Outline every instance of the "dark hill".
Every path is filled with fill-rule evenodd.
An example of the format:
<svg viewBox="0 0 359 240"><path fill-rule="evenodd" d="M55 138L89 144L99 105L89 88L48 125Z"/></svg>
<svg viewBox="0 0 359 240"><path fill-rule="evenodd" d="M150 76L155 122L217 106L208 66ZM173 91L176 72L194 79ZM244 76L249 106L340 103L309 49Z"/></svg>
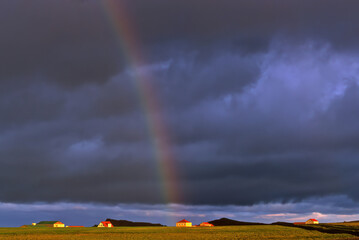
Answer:
<svg viewBox="0 0 359 240"><path fill-rule="evenodd" d="M228 226L245 225L266 225L262 223L246 222L238 221L226 218L220 218L222 219L213 220L208 222L212 224L215 226Z"/></svg>
<svg viewBox="0 0 359 240"><path fill-rule="evenodd" d="M294 226L294 224L293 223L283 222L273 222L275 223L271 223L271 225L275 225L286 226Z"/></svg>
<svg viewBox="0 0 359 240"><path fill-rule="evenodd" d="M110 219L106 219L106 221L110 221L114 227L130 227L147 226L165 226L165 225L149 223L145 222L135 222L124 220L118 220Z"/></svg>

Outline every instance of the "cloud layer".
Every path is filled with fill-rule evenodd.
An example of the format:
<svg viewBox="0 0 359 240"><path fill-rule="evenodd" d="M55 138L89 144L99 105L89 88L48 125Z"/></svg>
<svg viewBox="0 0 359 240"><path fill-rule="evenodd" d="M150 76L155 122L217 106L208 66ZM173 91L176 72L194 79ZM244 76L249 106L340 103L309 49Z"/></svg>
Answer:
<svg viewBox="0 0 359 240"><path fill-rule="evenodd" d="M108 218L117 219L125 219L135 221L145 221L165 224L173 227L178 220L185 218L191 221L195 224L224 217L244 221L271 223L277 221L286 221L290 222L299 221L305 221L310 218L317 218L321 223L357 220L359 216L359 210L355 202L344 196L331 196L322 198L312 198L306 199L300 203L271 203L265 204L261 203L250 206L238 206L232 205L224 206L168 204L170 205L158 204L153 205L145 204L125 204L109 205L99 204L53 203L49 204L41 203L24 204L4 203L0 203L0 214L8 221L2 223L2 227L16 227L20 225L28 224L46 219L54 219L62 221L67 225L82 225L90 227Z"/></svg>
<svg viewBox="0 0 359 240"><path fill-rule="evenodd" d="M359 195L356 184L359 180L357 169L359 130L358 123L359 92L358 86L359 56L356 44L358 36L357 1L325 1L324 5L319 1L279 1L268 3L252 1L198 1L190 4L185 1L119 1L118 7L125 7L140 43L138 47L148 60L136 70L128 62L119 40L104 3L100 1L25 1L2 1L0 9L1 50L0 70L0 201L21 203L42 202L68 202L110 204L127 203L164 204L162 180L153 146L154 136L150 134L146 113L143 109L139 91L133 79L133 70L144 71L152 77L146 81L155 89L154 96L161 104L161 114L171 139L178 179L175 184L181 197L181 204L198 205L249 205L264 203L300 201L311 198L339 195L358 201Z"/></svg>

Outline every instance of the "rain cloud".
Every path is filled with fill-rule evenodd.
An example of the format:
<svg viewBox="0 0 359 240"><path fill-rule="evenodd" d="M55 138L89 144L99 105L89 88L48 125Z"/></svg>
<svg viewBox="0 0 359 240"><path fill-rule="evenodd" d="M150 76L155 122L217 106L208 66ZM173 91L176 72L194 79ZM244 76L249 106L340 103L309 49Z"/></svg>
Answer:
<svg viewBox="0 0 359 240"><path fill-rule="evenodd" d="M170 150L174 156L174 164L178 178L175 184L182 200L171 204L211 206L249 206L261 204L301 203L327 197L342 197L354 202L359 201L358 181L359 105L359 66L357 1L232 1L186 1L144 0L118 1L118 7L125 8L139 42L137 50L142 52L146 60L141 66L132 66L121 39L102 0L71 1L17 0L0 2L0 49L0 202L26 204L36 203L107 204L144 204L149 206L167 203L163 197L163 184L153 143L158 136L152 135L140 91L133 78L134 67L152 76L147 80L154 90L153 95L161 105L159 112L171 141ZM338 214L330 203L320 214ZM274 212L266 212L267 216L281 217ZM338 201L345 208L349 201Z"/></svg>

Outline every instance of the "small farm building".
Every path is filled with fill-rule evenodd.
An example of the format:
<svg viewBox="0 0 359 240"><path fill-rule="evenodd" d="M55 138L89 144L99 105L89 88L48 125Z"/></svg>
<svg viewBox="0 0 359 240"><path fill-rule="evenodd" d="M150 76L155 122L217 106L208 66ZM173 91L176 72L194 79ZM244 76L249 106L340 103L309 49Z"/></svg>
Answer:
<svg viewBox="0 0 359 240"><path fill-rule="evenodd" d="M192 222L187 221L187 220L184 219L176 223L176 227L192 227Z"/></svg>
<svg viewBox="0 0 359 240"><path fill-rule="evenodd" d="M34 226L41 227L65 227L65 224L59 221L42 221L38 223L34 225L35 224L31 224Z"/></svg>
<svg viewBox="0 0 359 240"><path fill-rule="evenodd" d="M198 226L205 227L213 227L214 225L207 222L204 222L202 223Z"/></svg>
<svg viewBox="0 0 359 240"><path fill-rule="evenodd" d="M99 223L98 227L113 227L112 223L109 221L103 221Z"/></svg>
<svg viewBox="0 0 359 240"><path fill-rule="evenodd" d="M314 219L310 219L306 221L305 224L319 224L318 220Z"/></svg>
<svg viewBox="0 0 359 240"><path fill-rule="evenodd" d="M292 224L297 225L303 225L307 223L303 222L295 222Z"/></svg>

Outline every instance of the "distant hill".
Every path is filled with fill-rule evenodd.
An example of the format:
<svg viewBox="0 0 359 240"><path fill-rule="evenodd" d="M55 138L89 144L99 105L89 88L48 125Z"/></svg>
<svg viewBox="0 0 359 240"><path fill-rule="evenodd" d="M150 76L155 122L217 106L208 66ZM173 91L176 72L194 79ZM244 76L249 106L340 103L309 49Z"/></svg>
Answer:
<svg viewBox="0 0 359 240"><path fill-rule="evenodd" d="M246 222L238 221L226 218L220 218L222 219L213 220L208 222L212 224L215 226L228 226L245 225L265 225L264 223Z"/></svg>
<svg viewBox="0 0 359 240"><path fill-rule="evenodd" d="M359 223L359 220L355 220L353 221L344 221L344 223Z"/></svg>
<svg viewBox="0 0 359 240"><path fill-rule="evenodd" d="M275 225L286 226L296 226L292 223L286 222L273 222L275 223L271 223L271 225Z"/></svg>
<svg viewBox="0 0 359 240"><path fill-rule="evenodd" d="M144 222L135 222L124 220L106 219L106 221L110 221L114 227L130 227L147 226L166 226L161 224L156 224Z"/></svg>

